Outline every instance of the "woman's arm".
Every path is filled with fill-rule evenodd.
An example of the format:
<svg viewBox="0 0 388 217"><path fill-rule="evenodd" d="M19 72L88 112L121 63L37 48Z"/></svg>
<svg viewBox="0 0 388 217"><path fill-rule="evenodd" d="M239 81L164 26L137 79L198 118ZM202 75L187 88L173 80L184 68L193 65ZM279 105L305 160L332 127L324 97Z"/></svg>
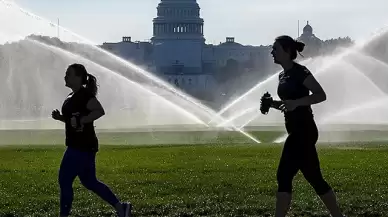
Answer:
<svg viewBox="0 0 388 217"><path fill-rule="evenodd" d="M80 122L82 124L89 123L94 121L105 115L105 112L101 104L97 99L97 98L94 97L90 99L87 104L87 110L88 108L91 112L90 111L89 115L81 117Z"/></svg>
<svg viewBox="0 0 388 217"><path fill-rule="evenodd" d="M272 105L271 103L271 107L276 109L281 110L280 107L283 103L282 101L277 100L273 100Z"/></svg>
<svg viewBox="0 0 388 217"><path fill-rule="evenodd" d="M308 75L310 76L307 76L303 83L304 86L309 89L312 93L311 95L301 98L296 100L296 104L299 106L308 106L314 104L316 104L322 102L326 100L326 94L325 92L317 80L312 75Z"/></svg>

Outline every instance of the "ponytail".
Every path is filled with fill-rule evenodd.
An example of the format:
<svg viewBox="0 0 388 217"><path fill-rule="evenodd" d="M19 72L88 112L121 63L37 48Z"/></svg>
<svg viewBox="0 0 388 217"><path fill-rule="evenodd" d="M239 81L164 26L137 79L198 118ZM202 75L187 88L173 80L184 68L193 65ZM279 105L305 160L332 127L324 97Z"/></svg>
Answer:
<svg viewBox="0 0 388 217"><path fill-rule="evenodd" d="M75 71L76 75L81 77L82 79L82 84L85 85L87 91L94 96L98 95L97 94L98 89L97 85L97 81L96 77L88 73L85 67L81 64L78 64L76 63L69 66L70 67Z"/></svg>
<svg viewBox="0 0 388 217"><path fill-rule="evenodd" d="M302 42L295 40L291 37L287 35L283 35L278 37L274 40L276 41L282 46L283 50L290 53L290 56L291 60L295 60L297 57L298 52L303 58L303 55L299 53L302 52L304 50L305 46L306 45Z"/></svg>
<svg viewBox="0 0 388 217"><path fill-rule="evenodd" d="M86 88L88 92L92 94L94 96L98 95L97 94L98 89L97 85L97 81L96 77L90 74L87 74Z"/></svg>

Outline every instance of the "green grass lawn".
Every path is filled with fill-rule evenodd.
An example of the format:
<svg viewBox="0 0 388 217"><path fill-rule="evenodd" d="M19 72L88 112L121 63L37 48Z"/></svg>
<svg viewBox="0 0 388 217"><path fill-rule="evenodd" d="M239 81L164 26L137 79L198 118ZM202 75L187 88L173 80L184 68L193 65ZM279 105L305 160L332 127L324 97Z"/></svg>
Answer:
<svg viewBox="0 0 388 217"><path fill-rule="evenodd" d="M131 140L130 136L123 134L111 134L112 145L103 145L97 157L97 166L98 178L109 186L121 199L132 202L134 206L134 216L273 216L276 190L276 170L281 151L282 145L242 143L243 138L234 133L225 133L206 144L196 145L139 145L135 146L119 145L120 141ZM65 148L60 145L51 146L23 145L10 145L0 147L0 216L58 216L58 190L57 178L60 161ZM319 153L324 176L336 191L342 208L347 216L386 216L388 208L388 148L382 144L367 144L319 145ZM324 206L300 173L294 180L294 194L290 216L328 216ZM113 210L96 196L81 186L77 178L74 184L75 194L73 216L115 216ZM260 133L262 140L270 140L279 135L279 132ZM109 134L99 136L104 140L109 142ZM187 136L202 138L199 134L187 134Z"/></svg>

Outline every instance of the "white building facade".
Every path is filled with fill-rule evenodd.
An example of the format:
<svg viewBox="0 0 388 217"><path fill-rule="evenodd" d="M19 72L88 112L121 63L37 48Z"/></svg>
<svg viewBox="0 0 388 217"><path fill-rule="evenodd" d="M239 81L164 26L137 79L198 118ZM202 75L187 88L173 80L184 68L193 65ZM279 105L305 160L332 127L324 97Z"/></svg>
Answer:
<svg viewBox="0 0 388 217"><path fill-rule="evenodd" d="M270 56L270 47L258 46L245 46L235 42L234 37L227 37L225 42L215 45L205 43L204 30L204 21L200 15L200 8L196 0L161 0L157 8L157 17L153 19L153 36L149 42L132 42L130 37L123 37L122 42L116 43L104 43L101 47L105 49L137 64L146 65L149 70L162 77L167 81L192 94L209 92L215 90L217 83L214 78L214 73L221 68L226 66L228 61L233 60L247 68L253 69L259 67L261 63L267 61Z"/></svg>

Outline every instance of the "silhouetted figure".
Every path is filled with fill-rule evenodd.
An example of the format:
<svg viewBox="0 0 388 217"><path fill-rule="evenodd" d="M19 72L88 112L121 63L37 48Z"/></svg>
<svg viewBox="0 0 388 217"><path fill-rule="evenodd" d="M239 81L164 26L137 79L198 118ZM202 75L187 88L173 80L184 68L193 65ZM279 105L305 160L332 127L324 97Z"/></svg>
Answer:
<svg viewBox="0 0 388 217"><path fill-rule="evenodd" d="M305 46L302 42L298 42L288 36L281 36L275 39L272 52L275 64L280 64L284 70L279 75L279 83L277 92L281 101L272 100L268 93L262 99L264 105L261 112L266 113L265 102L272 101L270 106L284 112L285 120L285 126L288 133L288 136L285 142L277 173L278 188L275 217L285 217L290 207L292 190L292 182L295 175L300 170L322 200L330 212L333 217L343 217L336 200L336 197L328 183L322 177L319 160L315 145L318 139L318 130L314 120L311 105L326 101L326 95L321 86L306 67L294 62L297 56L297 52L302 52ZM313 93L309 96L310 91Z"/></svg>
<svg viewBox="0 0 388 217"><path fill-rule="evenodd" d="M130 216L132 207L130 203L121 203L119 200L105 184L96 179L96 173L95 160L98 149L98 140L94 128L94 121L105 114L104 110L100 103L96 98L97 90L97 85L96 78L87 72L84 66L80 64L73 64L68 67L65 78L66 86L72 89L72 93L69 94L62 107L62 114L57 110L52 111L52 118L64 122L66 131L66 143L67 149L64 155L60 166L59 175L60 197L60 216L63 217L70 215L73 199L73 183L76 177L78 176L82 184L88 189L95 193L115 208L119 217L126 217Z"/></svg>

